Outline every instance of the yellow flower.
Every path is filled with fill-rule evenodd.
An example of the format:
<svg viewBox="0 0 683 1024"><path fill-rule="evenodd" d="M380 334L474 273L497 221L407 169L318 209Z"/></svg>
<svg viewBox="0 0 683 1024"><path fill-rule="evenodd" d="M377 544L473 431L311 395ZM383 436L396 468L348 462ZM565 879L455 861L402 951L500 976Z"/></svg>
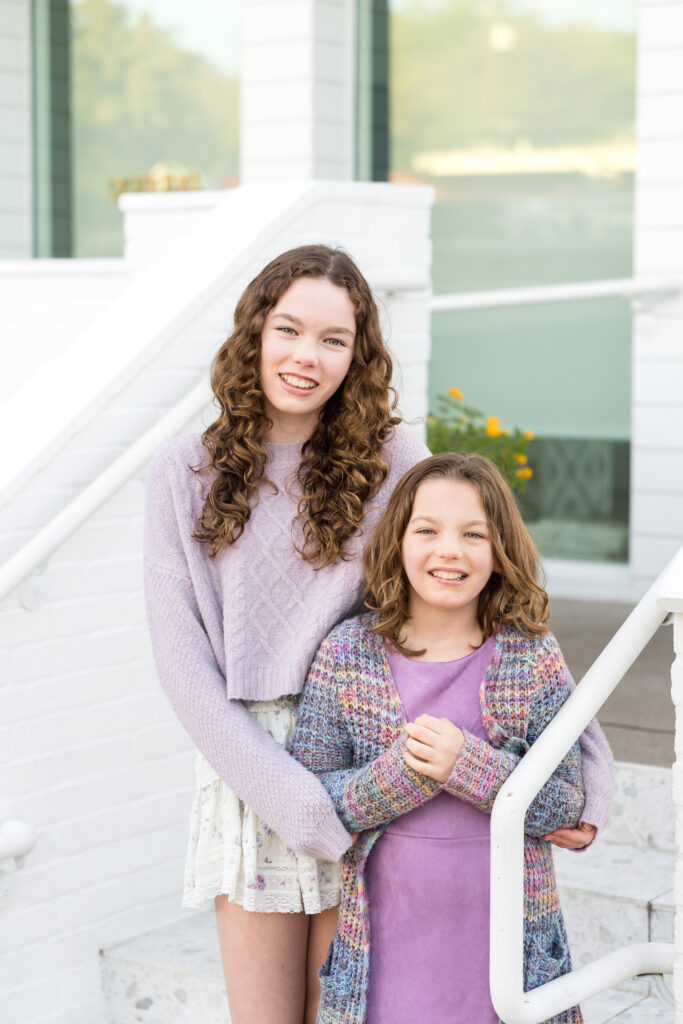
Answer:
<svg viewBox="0 0 683 1024"><path fill-rule="evenodd" d="M518 464L522 465L526 465L527 461L527 456L522 453L514 452L513 457Z"/></svg>
<svg viewBox="0 0 683 1024"><path fill-rule="evenodd" d="M523 480L527 480L531 478L533 474L533 471L530 467L526 466L517 470L516 471L516 476Z"/></svg>
<svg viewBox="0 0 683 1024"><path fill-rule="evenodd" d="M435 417L431 416L427 416L427 424L429 425L433 425L437 422L436 421Z"/></svg>
<svg viewBox="0 0 683 1024"><path fill-rule="evenodd" d="M485 432L489 437L495 437L500 434L499 417L492 416L487 418Z"/></svg>
<svg viewBox="0 0 683 1024"><path fill-rule="evenodd" d="M524 434L524 437L529 441L534 439L534 434L531 430L527 430Z"/></svg>
<svg viewBox="0 0 683 1024"><path fill-rule="evenodd" d="M448 394L453 398L459 401L463 401L463 396L460 390L454 387L450 387L448 390Z"/></svg>

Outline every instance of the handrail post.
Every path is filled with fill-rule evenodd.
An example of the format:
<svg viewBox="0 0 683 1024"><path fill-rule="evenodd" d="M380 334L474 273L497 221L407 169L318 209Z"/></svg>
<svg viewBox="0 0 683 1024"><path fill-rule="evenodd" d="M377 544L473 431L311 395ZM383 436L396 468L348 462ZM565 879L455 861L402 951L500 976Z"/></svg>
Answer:
<svg viewBox="0 0 683 1024"><path fill-rule="evenodd" d="M674 880L675 918L673 991L675 1006L675 1024L683 1024L683 549L681 549L663 579L659 593L659 603L662 610L671 614L673 619L673 641L674 659L671 671L671 691L675 712L675 760L672 771L673 800L676 817L676 836L677 858Z"/></svg>
<svg viewBox="0 0 683 1024"><path fill-rule="evenodd" d="M677 860L674 878L675 913L674 960L673 990L676 1010L676 1024L683 1024L683 936L681 932L683 928L683 609L673 613L673 634L674 660L671 671L672 685L671 689L675 712L675 752L676 758L673 768L673 794L676 817L676 831Z"/></svg>

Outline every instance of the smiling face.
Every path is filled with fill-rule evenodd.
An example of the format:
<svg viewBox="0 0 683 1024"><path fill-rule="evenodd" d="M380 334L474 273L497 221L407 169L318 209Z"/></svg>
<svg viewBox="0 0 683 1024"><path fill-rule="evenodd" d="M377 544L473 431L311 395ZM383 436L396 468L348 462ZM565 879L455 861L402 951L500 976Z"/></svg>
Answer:
<svg viewBox="0 0 683 1024"><path fill-rule="evenodd" d="M467 481L432 477L423 481L416 491L411 514L402 543L403 564L409 584L409 605L411 619L429 612L451 613L464 625L475 625L477 620L478 598L494 570L494 559L485 511L476 488Z"/></svg>
<svg viewBox="0 0 683 1024"><path fill-rule="evenodd" d="M348 292L325 278L304 277L296 280L282 295L266 317L261 335L260 380L265 399L265 410L273 426L267 438L271 441L304 441L313 434L323 407L341 385L352 363L356 328L354 307Z"/></svg>

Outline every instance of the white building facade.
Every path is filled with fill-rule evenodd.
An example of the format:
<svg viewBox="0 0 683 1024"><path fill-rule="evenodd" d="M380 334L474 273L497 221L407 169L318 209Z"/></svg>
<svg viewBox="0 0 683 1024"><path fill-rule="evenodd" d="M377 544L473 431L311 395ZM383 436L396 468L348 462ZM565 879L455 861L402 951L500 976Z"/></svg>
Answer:
<svg viewBox="0 0 683 1024"><path fill-rule="evenodd" d="M140 575L143 476L151 444L209 423L212 409L201 390L212 355L225 336L239 292L269 257L308 240L344 245L364 270L380 301L389 342L396 357L402 410L421 432L431 402L429 376L432 341L432 187L376 179L387 172L385 92L386 5L340 0L242 0L238 187L120 196L122 247L119 255L77 255L89 218L73 210L74 143L50 132L67 100L68 35L69 5L0 0L0 189L3 199L0 263L0 437L0 566L40 536L45 547L17 569L0 597L0 770L8 782L0 797L0 818L29 822L39 839L19 872L1 872L0 988L3 1024L99 1024L107 1018L98 951L177 921L187 816L191 800L193 751L158 689L145 627ZM627 558L620 560L547 558L551 593L588 599L636 601L683 541L683 2L641 2L638 17L634 278L654 290L637 298L633 326ZM58 108L50 122L40 101L41 89ZM511 38L498 28L496 47ZM166 429L165 416L182 406ZM88 490L90 504L74 507Z"/></svg>

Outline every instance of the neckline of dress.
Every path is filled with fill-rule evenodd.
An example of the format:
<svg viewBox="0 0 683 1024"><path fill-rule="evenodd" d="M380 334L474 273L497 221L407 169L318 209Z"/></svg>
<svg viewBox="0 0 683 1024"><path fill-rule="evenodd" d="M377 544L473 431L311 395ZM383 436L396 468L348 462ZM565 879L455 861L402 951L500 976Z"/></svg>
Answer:
<svg viewBox="0 0 683 1024"><path fill-rule="evenodd" d="M441 666L451 666L461 664L481 653L490 641L495 641L495 634L492 634L484 640L480 646L468 654L456 659L452 659L443 661L426 661L410 658L393 648L387 648L387 656L402 659L414 665Z"/></svg>

